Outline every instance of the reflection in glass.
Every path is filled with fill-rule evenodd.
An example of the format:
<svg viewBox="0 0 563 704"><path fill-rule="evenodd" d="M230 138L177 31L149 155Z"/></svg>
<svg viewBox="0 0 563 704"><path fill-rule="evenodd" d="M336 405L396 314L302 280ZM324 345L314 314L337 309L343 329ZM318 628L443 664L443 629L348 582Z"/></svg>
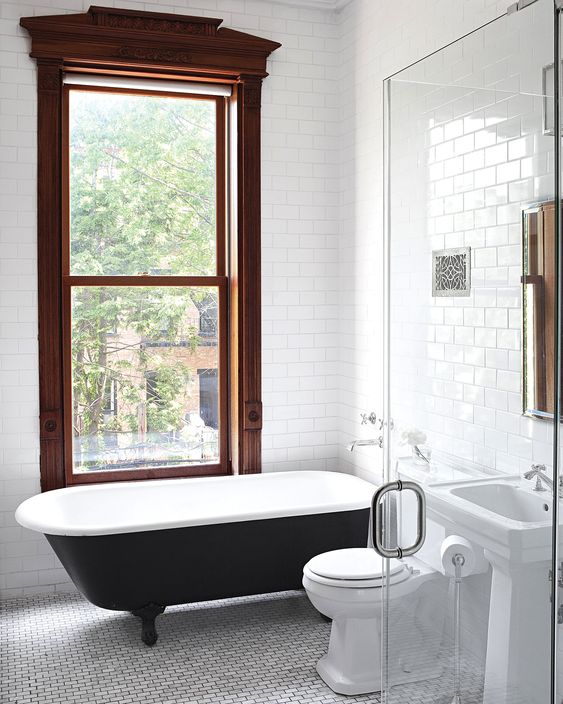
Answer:
<svg viewBox="0 0 563 704"><path fill-rule="evenodd" d="M72 373L74 457L74 471L78 472L151 468L217 462L219 456L218 439L219 427L217 290L213 288L138 287L74 287L72 291ZM206 313L202 329L202 312Z"/></svg>
<svg viewBox="0 0 563 704"><path fill-rule="evenodd" d="M523 231L523 273L522 277L523 291L523 340L524 388L524 413L538 417L548 417L553 415L554 407L554 386L555 302L556 295L555 276L555 210L553 201L547 201L523 211L522 225Z"/></svg>

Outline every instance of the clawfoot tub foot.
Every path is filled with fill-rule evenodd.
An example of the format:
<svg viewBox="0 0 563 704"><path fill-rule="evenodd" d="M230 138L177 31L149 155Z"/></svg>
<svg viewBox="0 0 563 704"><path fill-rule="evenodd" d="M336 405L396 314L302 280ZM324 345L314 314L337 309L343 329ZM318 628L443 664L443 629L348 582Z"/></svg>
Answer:
<svg viewBox="0 0 563 704"><path fill-rule="evenodd" d="M158 636L155 625L156 617L164 612L165 607L154 603L149 603L143 607L135 610L130 613L142 619L142 626L141 637L143 642L148 646L152 646L157 642Z"/></svg>

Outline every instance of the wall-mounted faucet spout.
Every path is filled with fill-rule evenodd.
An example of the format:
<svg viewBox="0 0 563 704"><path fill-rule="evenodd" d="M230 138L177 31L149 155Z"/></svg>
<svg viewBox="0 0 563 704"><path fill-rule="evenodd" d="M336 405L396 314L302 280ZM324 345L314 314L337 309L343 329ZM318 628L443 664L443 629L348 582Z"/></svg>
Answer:
<svg viewBox="0 0 563 704"><path fill-rule="evenodd" d="M359 439L354 441L347 446L347 451L353 452L356 446L376 446L382 449L383 445L383 436L378 437L380 438L374 439Z"/></svg>

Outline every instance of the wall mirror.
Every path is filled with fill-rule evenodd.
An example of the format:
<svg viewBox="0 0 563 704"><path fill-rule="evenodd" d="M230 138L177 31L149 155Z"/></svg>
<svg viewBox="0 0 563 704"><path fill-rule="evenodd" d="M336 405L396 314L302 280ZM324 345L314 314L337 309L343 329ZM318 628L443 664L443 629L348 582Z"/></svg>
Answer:
<svg viewBox="0 0 563 704"><path fill-rule="evenodd" d="M525 209L522 216L523 254L523 271L522 275L523 299L523 394L524 414L538 418L551 418L554 410L554 359L556 290L555 285L555 212L553 201L538 204Z"/></svg>

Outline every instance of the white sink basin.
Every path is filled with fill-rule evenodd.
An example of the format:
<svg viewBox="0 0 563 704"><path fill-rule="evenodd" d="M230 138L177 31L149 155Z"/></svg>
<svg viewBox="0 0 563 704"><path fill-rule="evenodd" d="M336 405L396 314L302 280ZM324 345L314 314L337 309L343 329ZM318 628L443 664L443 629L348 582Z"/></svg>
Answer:
<svg viewBox="0 0 563 704"><path fill-rule="evenodd" d="M551 503L551 496L550 492L533 493L518 486L497 482L484 484L468 485L450 489L452 495L457 496L465 500L505 518L526 523L533 523L547 521L551 519L552 508Z"/></svg>
<svg viewBox="0 0 563 704"><path fill-rule="evenodd" d="M551 527L553 511L551 492L533 492L531 482L523 482L518 476L426 485L429 511L434 511L449 528L450 532L459 533L512 562L535 562L549 560L551 555L552 531Z"/></svg>

